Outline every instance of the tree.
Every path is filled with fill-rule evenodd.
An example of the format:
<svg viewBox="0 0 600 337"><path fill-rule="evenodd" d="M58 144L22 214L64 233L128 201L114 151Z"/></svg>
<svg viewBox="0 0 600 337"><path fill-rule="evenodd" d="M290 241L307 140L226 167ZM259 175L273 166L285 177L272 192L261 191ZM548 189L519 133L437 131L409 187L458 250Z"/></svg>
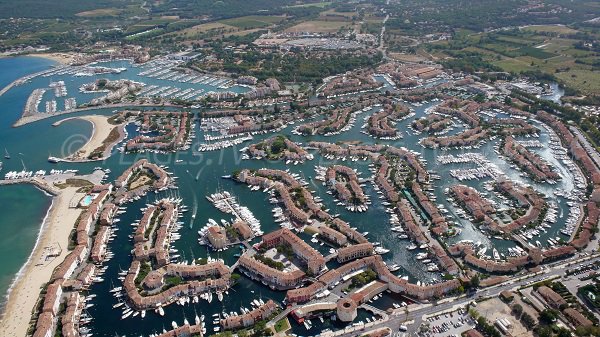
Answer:
<svg viewBox="0 0 600 337"><path fill-rule="evenodd" d="M272 142L271 147L271 152L274 154L278 154L282 152L286 147L285 143L285 139L283 136L279 136Z"/></svg>
<svg viewBox="0 0 600 337"><path fill-rule="evenodd" d="M549 309L544 309L540 314L540 322L542 322L549 325L555 322L557 318L557 313L555 310Z"/></svg>
<svg viewBox="0 0 600 337"><path fill-rule="evenodd" d="M479 287L480 282L479 275L475 275L471 278L470 282L470 286L473 288L475 288Z"/></svg>
<svg viewBox="0 0 600 337"><path fill-rule="evenodd" d="M586 327L582 326L580 326L576 328L576 335L581 336L599 336L600 334L600 327L590 326Z"/></svg>
<svg viewBox="0 0 600 337"><path fill-rule="evenodd" d="M521 317L521 320L526 328L530 330L535 326L535 321L532 316L525 312L524 312Z"/></svg>
<svg viewBox="0 0 600 337"><path fill-rule="evenodd" d="M556 336L559 337L571 337L571 333L570 330L562 327L559 327Z"/></svg>
<svg viewBox="0 0 600 337"><path fill-rule="evenodd" d="M519 304L517 303L512 306L512 311L515 315L517 318L521 317L521 316L523 312L523 307Z"/></svg>
<svg viewBox="0 0 600 337"><path fill-rule="evenodd" d="M552 328L549 326L543 325L539 325L535 330L536 334L540 337L552 337Z"/></svg>

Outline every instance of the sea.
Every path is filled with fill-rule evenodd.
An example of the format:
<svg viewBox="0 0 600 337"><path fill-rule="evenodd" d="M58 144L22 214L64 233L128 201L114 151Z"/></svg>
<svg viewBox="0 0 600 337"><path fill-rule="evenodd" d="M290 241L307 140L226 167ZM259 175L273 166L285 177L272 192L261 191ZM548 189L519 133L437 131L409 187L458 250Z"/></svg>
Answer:
<svg viewBox="0 0 600 337"><path fill-rule="evenodd" d="M372 204L366 213L353 213L336 204L320 181L315 180L315 165L327 166L334 163L315 153L315 159L298 165L261 160L242 160L240 149L273 135L258 135L251 141L218 151L196 152L203 135L197 122L194 126L197 136L192 149L174 154L122 154L115 150L111 157L101 162L52 164L47 161L48 156L65 156L77 150L91 136L92 128L88 122L73 119L52 127L53 122L69 117L93 114L112 114L114 109L100 109L53 117L15 128L11 127L22 112L25 102L33 89L47 87L50 81L64 80L70 97L75 97L79 104L96 96L78 92L79 86L97 78L61 75L50 78L38 77L23 85L16 86L0 97L0 153L8 152L11 159L0 158L3 164L0 176L9 171L31 170L74 169L85 175L98 166L111 170L108 181L114 180L123 170L142 157L166 166L177 178L178 190L153 194L127 205L127 212L120 215L119 232L109 248L116 256L107 263L108 269L102 282L93 285L88 293L96 295L87 311L94 319L88 326L94 336L144 336L170 329L173 321L182 326L185 319L193 323L195 315L205 315L208 331L213 332L212 315L221 312L240 312L240 307L250 307L253 299L271 299L280 302L286 295L243 276L221 303L216 299L210 304L205 301L184 306L174 304L166 307L164 318L150 311L144 319L139 316L121 320L121 310L111 308L118 300L107 290L121 285L118 276L119 271L128 269L131 259L132 242L129 236L134 230L130 224L142 216L141 208L159 198L172 196L181 197L190 210L184 215L181 239L173 243L182 261L205 257L221 258L229 265L233 265L242 247L234 247L223 252L213 252L198 243L197 231L209 220L230 220L232 216L220 212L206 199L207 195L220 191L227 191L234 195L242 206L247 206L261 222L262 230L266 233L280 228L273 220L268 194L250 190L247 186L221 177L241 168L257 169L265 167L296 172L309 182L309 188L321 197L330 214L339 213L341 218L368 235L372 242L378 242L391 251L383 256L387 263L401 265L397 275L408 276L411 282L432 282L443 279L441 274L427 271L425 265L416 259L416 251L407 250L409 240L401 240L390 229L389 215L370 182L366 184L365 192L371 196ZM358 114L354 125L350 130L331 137L317 136L304 137L294 135L290 132L298 123L280 131L292 139L305 144L312 140L329 142L346 141L387 144L420 152L428 167L441 177L435 183L436 203L444 205L453 215L455 209L447 200L443 190L460 182L484 191L483 184L491 179L461 182L450 176L450 170L477 167L472 163L442 165L436 161L436 156L451 154L458 156L472 152L481 153L511 179L531 185L558 205L560 216L552 228L535 239L547 246L547 239L562 236L559 232L570 214L566 200L553 194L553 190L571 191L575 186L569 171L562 163L554 158L547 147L549 135L540 128L540 141L545 147L534 150L560 170L563 179L554 186L532 182L493 152L498 139L489 141L479 149L441 150L424 149L417 142L426 135L414 135L408 127L414 119L422 117L436 102L412 106L416 115L396 124L403 135L402 139L390 141L374 139L360 131L365 119L373 110ZM4 261L0 264L0 292L5 294L34 247L39 229L51 204L51 197L29 185L0 186L0 252ZM0 88L22 76L56 66L55 62L35 57L0 58ZM462 240L472 240L492 249L505 253L516 243L487 236L467 220L456 217L461 233L447 240L449 244ZM120 74L101 75L97 77L128 78L149 84L164 85L164 81L137 75L144 69L131 65L127 60L100 64L112 67L123 67L128 69ZM340 330L345 325L326 317L323 322L313 318L311 330L291 320L293 333L304 336L317 334L324 329ZM354 167L364 179L370 177L368 162L347 160L336 163ZM386 293L375 305L385 310L406 299ZM311 242L309 234L299 235L324 255L328 255L329 247ZM363 321L372 314L362 309L355 321ZM130 137L137 135L135 125L128 125L127 130ZM44 96L45 100L53 98L50 89ZM456 127L450 134L462 131L464 127ZM203 88L186 83L185 87ZM199 114L199 109L188 109ZM247 89L235 88L241 92Z"/></svg>

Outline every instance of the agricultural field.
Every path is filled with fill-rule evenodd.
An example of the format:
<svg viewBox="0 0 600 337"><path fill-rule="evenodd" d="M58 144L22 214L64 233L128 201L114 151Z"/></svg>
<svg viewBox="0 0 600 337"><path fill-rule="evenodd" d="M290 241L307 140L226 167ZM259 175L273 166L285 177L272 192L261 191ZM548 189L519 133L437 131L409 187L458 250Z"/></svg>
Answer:
<svg viewBox="0 0 600 337"><path fill-rule="evenodd" d="M223 32L222 31L231 31L236 29L235 27L224 24L220 22L212 22L193 26L171 34L175 36L182 37L185 39L191 39L196 38L200 35L208 32L215 31Z"/></svg>
<svg viewBox="0 0 600 337"><path fill-rule="evenodd" d="M288 6L285 8L304 8L309 7L324 8L330 5L331 5L332 2L318 2L316 3L310 3L295 5Z"/></svg>
<svg viewBox="0 0 600 337"><path fill-rule="evenodd" d="M591 71L583 69L574 69L559 73L558 72L555 76L566 83L567 85L579 90L583 92L596 93L600 93L600 71Z"/></svg>
<svg viewBox="0 0 600 337"><path fill-rule="evenodd" d="M121 13L122 11L121 9L113 8L107 8L105 9L96 9L82 12L75 14L76 16L81 17L91 18L98 17L114 17Z"/></svg>
<svg viewBox="0 0 600 337"><path fill-rule="evenodd" d="M100 15L105 16L105 12L110 15L117 14L122 9L127 7L132 3L139 8L144 1L138 0L134 0L126 2L119 0L66 0L49 2L44 0L20 0L18 1L0 1L0 18L20 17L27 18L72 18L78 16L90 16L94 17Z"/></svg>
<svg viewBox="0 0 600 337"><path fill-rule="evenodd" d="M358 16L356 12L338 12L333 9L332 9L321 12L319 16L321 20L333 20L348 21Z"/></svg>
<svg viewBox="0 0 600 337"><path fill-rule="evenodd" d="M481 58L481 62L488 64L488 70L500 70L517 74L527 72L533 72L545 74L584 94L600 94L600 69L597 68L600 55L596 52L577 47L582 43L575 34L581 31L565 26L548 25L546 26L531 26L507 31L484 33L461 32L454 36L454 40L431 43L424 48L429 52L443 59L448 57L460 60L466 55L477 55ZM455 61L452 66L457 66Z"/></svg>
<svg viewBox="0 0 600 337"><path fill-rule="evenodd" d="M154 19L141 21L128 27L126 31L127 34L132 34L144 31L157 26L165 26L178 20L175 19L165 18L157 18L159 19Z"/></svg>
<svg viewBox="0 0 600 337"><path fill-rule="evenodd" d="M525 31L536 32L545 32L563 34L573 34L577 33L577 30L563 25L537 25L533 26L529 26L521 29Z"/></svg>
<svg viewBox="0 0 600 337"><path fill-rule="evenodd" d="M246 29L261 28L267 27L281 22L285 20L285 16L244 16L235 18L222 20L218 21L218 22L226 25L235 27L246 30Z"/></svg>
<svg viewBox="0 0 600 337"><path fill-rule="evenodd" d="M303 22L286 29L287 32L304 32L327 33L333 33L337 32L341 29L348 28L352 25L350 23L342 21L328 21L312 20Z"/></svg>

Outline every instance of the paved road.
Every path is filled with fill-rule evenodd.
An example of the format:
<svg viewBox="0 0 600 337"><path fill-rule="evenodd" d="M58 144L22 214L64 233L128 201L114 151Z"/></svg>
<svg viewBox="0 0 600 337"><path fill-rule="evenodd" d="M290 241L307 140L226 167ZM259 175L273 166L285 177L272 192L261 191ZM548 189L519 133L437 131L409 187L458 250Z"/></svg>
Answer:
<svg viewBox="0 0 600 337"><path fill-rule="evenodd" d="M600 155L598 152L581 132L577 127L571 126L570 129L576 136L583 147L593 160L594 161L596 165L600 167Z"/></svg>
<svg viewBox="0 0 600 337"><path fill-rule="evenodd" d="M411 308L406 313L405 309L398 309L391 315L387 321L379 321L363 331L385 327L388 327L397 332L399 328L404 322L413 321L408 327L407 335L412 335L417 332L424 316L431 316L437 313L448 311L463 306L479 297L494 297L499 295L502 291L515 289L527 284L564 275L568 266L572 264L586 263L600 261L600 253L592 256L580 257L547 265L544 271L533 274L525 275L513 280L481 290L476 294L477 296L468 297L464 295L457 297L444 299L436 303L426 304ZM328 336L339 336L350 337L356 335L356 329L348 329L348 331L339 331Z"/></svg>

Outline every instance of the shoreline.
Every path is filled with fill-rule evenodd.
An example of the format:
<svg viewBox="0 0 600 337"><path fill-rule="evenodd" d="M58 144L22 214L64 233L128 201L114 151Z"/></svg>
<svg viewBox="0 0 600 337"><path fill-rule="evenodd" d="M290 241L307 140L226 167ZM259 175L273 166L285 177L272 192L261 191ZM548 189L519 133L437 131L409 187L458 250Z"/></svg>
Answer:
<svg viewBox="0 0 600 337"><path fill-rule="evenodd" d="M39 190L47 196L51 196L51 202L41 223L40 229L37 234L35 243L32 250L28 256L26 261L19 269L13 278L5 294L3 299L0 303L0 321L3 319L11 297L11 293L25 273L25 270L32 260L34 253L39 246L41 239L41 234L48 220L50 213L54 206L55 196L46 191L35 186L35 188Z"/></svg>
<svg viewBox="0 0 600 337"><path fill-rule="evenodd" d="M120 125L113 125L108 122L109 116L101 115L88 115L84 116L79 116L66 118L53 123L52 126L59 126L65 121L77 119L86 121L92 124L92 133L85 144L76 151L70 154L65 153L61 154L63 160L67 162L81 162L101 160L105 159L107 150L111 149L115 144L106 144L106 146L101 157L96 159L89 159L88 157L97 149L104 145L105 141L109 138L110 135L116 128L119 132Z"/></svg>
<svg viewBox="0 0 600 337"><path fill-rule="evenodd" d="M55 268L59 266L70 252L68 248L70 234L83 209L76 207L71 207L72 201L83 197L85 193L77 192L81 187L68 186L60 190L52 185L57 182L62 182L68 178L78 178L90 181L97 184L101 176L95 173L89 175L79 176L68 176L54 177L50 176L43 180L33 179L15 183L31 183L44 192L53 195L51 204L40 226L34 247L27 260L17 273L4 297L3 307L0 312L0 335L7 336L25 336L41 291L50 280Z"/></svg>
<svg viewBox="0 0 600 337"><path fill-rule="evenodd" d="M60 64L61 65L70 65L74 60L76 56L72 54L64 53L32 53L25 56L37 57L46 59L54 61Z"/></svg>
<svg viewBox="0 0 600 337"><path fill-rule="evenodd" d="M77 55L66 53L50 53L42 52L38 53L34 52L32 53L14 54L8 55L4 54L0 54L0 58L27 57L36 57L45 59L53 61L57 63L57 65L68 65L72 63Z"/></svg>
<svg viewBox="0 0 600 337"><path fill-rule="evenodd" d="M28 260L20 271L6 297L7 298L0 323L0 333L7 336L20 336L25 335L28 329L32 313L38 301L39 295L43 287L50 279L55 268L62 263L68 254L68 246L69 236L77 218L82 210L69 208L70 200L77 195L78 187L67 187L54 197L46 218L40 227L36 243ZM60 249L58 255L47 263L45 260L46 256L45 252L47 248L56 248Z"/></svg>

